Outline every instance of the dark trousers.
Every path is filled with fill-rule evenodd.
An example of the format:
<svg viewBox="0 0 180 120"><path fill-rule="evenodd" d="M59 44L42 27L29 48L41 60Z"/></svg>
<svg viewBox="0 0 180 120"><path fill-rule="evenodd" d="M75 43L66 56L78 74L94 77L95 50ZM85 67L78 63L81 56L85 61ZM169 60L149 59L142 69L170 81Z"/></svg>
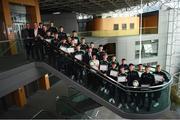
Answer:
<svg viewBox="0 0 180 120"><path fill-rule="evenodd" d="M148 96L147 99L148 97L147 110L150 110L152 102L152 93L141 93L141 94L142 107L146 106L145 105L146 95Z"/></svg>
<svg viewBox="0 0 180 120"><path fill-rule="evenodd" d="M121 103L123 105L127 104L127 93L123 90L117 87L115 91L115 101L117 101L117 105Z"/></svg>
<svg viewBox="0 0 180 120"><path fill-rule="evenodd" d="M44 59L44 55L43 46L39 45L34 45L33 49L34 47L35 59L38 60L43 60Z"/></svg>
<svg viewBox="0 0 180 120"><path fill-rule="evenodd" d="M140 107L140 98L141 94L140 93L132 92L130 93L129 94L129 99L131 100L128 100L128 104L131 104L133 101L135 103L135 107Z"/></svg>
<svg viewBox="0 0 180 120"><path fill-rule="evenodd" d="M153 99L155 102L159 102L158 101L161 95L161 91L157 91L153 93Z"/></svg>
<svg viewBox="0 0 180 120"><path fill-rule="evenodd" d="M26 57L29 61L30 57L31 56L34 60L33 52L32 45L25 45L26 53Z"/></svg>

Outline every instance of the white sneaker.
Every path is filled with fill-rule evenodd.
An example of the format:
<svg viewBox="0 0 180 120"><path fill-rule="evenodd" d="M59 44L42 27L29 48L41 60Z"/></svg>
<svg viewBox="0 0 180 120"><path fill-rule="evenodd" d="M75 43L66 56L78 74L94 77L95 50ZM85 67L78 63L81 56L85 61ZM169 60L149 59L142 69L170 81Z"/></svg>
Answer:
<svg viewBox="0 0 180 120"><path fill-rule="evenodd" d="M159 105L159 103L157 102L152 106L154 107L158 107Z"/></svg>
<svg viewBox="0 0 180 120"><path fill-rule="evenodd" d="M122 106L121 102L118 107L120 110Z"/></svg>
<svg viewBox="0 0 180 120"><path fill-rule="evenodd" d="M111 99L110 97L109 102L115 104L115 101L112 97Z"/></svg>
<svg viewBox="0 0 180 120"><path fill-rule="evenodd" d="M104 92L105 94L109 94L109 90L105 89Z"/></svg>
<svg viewBox="0 0 180 120"><path fill-rule="evenodd" d="M129 107L126 103L125 105L126 109L129 109Z"/></svg>
<svg viewBox="0 0 180 120"><path fill-rule="evenodd" d="M115 100L113 98L112 100L113 104L115 104Z"/></svg>
<svg viewBox="0 0 180 120"><path fill-rule="evenodd" d="M136 108L136 112L139 112L139 108L137 106Z"/></svg>
<svg viewBox="0 0 180 120"><path fill-rule="evenodd" d="M131 106L134 106L134 102L133 103L132 101Z"/></svg>
<svg viewBox="0 0 180 120"><path fill-rule="evenodd" d="M102 87L100 91L104 91L105 87Z"/></svg>
<svg viewBox="0 0 180 120"><path fill-rule="evenodd" d="M110 104L112 102L112 98L110 98L109 100Z"/></svg>

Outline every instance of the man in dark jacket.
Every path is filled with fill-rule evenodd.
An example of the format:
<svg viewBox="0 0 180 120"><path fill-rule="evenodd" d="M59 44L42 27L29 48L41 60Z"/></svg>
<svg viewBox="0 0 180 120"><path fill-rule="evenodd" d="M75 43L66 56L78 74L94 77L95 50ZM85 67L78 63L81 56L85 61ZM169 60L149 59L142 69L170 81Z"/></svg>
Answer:
<svg viewBox="0 0 180 120"><path fill-rule="evenodd" d="M134 70L134 64L130 63L132 64L129 64L129 71L127 77L127 85L133 87L139 87L139 82L140 84L139 80L140 80L138 72ZM131 93L130 97L131 95L131 102L130 100L132 107L134 104L135 102L135 109L137 113L139 110L139 98L140 100L139 94L135 92L131 92L130 95ZM135 88L131 90L136 90L136 88ZM136 86L135 84L136 82Z"/></svg>
<svg viewBox="0 0 180 120"><path fill-rule="evenodd" d="M32 57L34 57L33 54L32 43L33 39L31 37L30 39L31 30L30 25L31 24L27 23L25 28L21 31L22 38L24 41L25 48L26 50L26 56L28 61L30 59L30 55L32 55Z"/></svg>
<svg viewBox="0 0 180 120"><path fill-rule="evenodd" d="M162 73L161 66L159 65L156 66L156 71L154 73L155 77L156 75L161 76L161 81L157 81L156 79L155 85L161 85L165 82L163 81L168 81L168 79L167 75L163 72ZM154 92L154 98L153 98L155 101L156 103L152 106L154 107L158 107L159 105L158 99L159 99L161 95L161 91L158 91Z"/></svg>
<svg viewBox="0 0 180 120"><path fill-rule="evenodd" d="M150 73L150 66L146 66L145 68L145 72L141 75L141 79L140 83L142 88L144 87L147 88L154 85L155 84L155 80L154 75ZM145 103L146 94L148 96L148 100L147 111L150 111L151 106L152 102L152 93L150 92L146 93L142 92L144 93L141 93L142 106L140 107L144 107Z"/></svg>

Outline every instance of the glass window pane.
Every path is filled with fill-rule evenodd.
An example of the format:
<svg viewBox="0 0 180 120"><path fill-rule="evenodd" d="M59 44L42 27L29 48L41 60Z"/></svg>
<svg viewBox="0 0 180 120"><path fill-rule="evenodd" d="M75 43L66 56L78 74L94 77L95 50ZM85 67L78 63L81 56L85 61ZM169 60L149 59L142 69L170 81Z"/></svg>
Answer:
<svg viewBox="0 0 180 120"><path fill-rule="evenodd" d="M145 40L147 41L142 41L142 49L141 54L142 58L147 58L151 57L158 56L158 40ZM135 44L136 45L135 48L135 58L139 58L140 43L138 40Z"/></svg>
<svg viewBox="0 0 180 120"><path fill-rule="evenodd" d="M127 29L127 25L126 24L122 24L122 30L126 30Z"/></svg>

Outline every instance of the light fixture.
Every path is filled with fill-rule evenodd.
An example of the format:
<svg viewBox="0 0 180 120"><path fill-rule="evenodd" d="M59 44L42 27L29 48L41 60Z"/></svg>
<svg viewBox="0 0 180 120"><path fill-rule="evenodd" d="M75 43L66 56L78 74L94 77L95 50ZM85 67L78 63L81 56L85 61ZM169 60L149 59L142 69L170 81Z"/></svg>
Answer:
<svg viewBox="0 0 180 120"><path fill-rule="evenodd" d="M53 12L52 14L56 15L61 14L61 12Z"/></svg>

